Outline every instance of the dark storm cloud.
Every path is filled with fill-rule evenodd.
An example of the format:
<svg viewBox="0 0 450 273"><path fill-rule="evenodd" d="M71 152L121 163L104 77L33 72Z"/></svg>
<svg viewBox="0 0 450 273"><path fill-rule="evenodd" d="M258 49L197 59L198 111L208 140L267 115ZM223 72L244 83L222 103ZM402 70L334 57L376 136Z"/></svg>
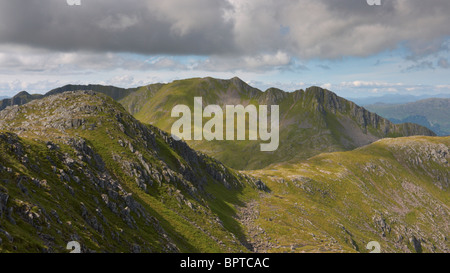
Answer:
<svg viewBox="0 0 450 273"><path fill-rule="evenodd" d="M406 45L414 56L428 55L446 49L442 45L450 35L450 0L382 0L382 6L369 6L365 0L255 0L251 1L233 0L136 0L121 1L101 0L81 0L82 6L68 6L65 0L46 0L36 1L0 0L0 45L18 44L57 51L77 51L128 52L150 54L188 54L221 56L224 60L235 57L248 56L253 59L269 59L286 54L304 59L314 58L333 59L348 56L368 56L386 50L396 48L399 44Z"/></svg>
<svg viewBox="0 0 450 273"><path fill-rule="evenodd" d="M223 10L230 7L226 2L218 0L174 1L148 1L132 0L122 1L100 0L81 0L82 6L70 6L63 0L18 1L0 0L0 43L16 43L62 51L81 50L104 51L114 51L156 54L200 54L219 53L230 50L233 46L231 36L231 25L223 20Z"/></svg>

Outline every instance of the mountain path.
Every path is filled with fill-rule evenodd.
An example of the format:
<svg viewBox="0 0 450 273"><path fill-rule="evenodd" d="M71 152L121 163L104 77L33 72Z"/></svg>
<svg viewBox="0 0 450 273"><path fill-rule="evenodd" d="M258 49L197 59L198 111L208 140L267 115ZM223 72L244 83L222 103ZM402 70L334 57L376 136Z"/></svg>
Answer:
<svg viewBox="0 0 450 273"><path fill-rule="evenodd" d="M259 253L267 253L268 251L277 247L272 241L270 236L266 233L264 229L258 225L256 221L260 217L259 206L259 202L256 200L252 200L245 205L245 206L237 208L238 212L236 217L238 221L242 223L246 230L244 231L246 235L245 241L241 243L243 243L246 248L252 252ZM262 194L260 196L262 200L266 194Z"/></svg>

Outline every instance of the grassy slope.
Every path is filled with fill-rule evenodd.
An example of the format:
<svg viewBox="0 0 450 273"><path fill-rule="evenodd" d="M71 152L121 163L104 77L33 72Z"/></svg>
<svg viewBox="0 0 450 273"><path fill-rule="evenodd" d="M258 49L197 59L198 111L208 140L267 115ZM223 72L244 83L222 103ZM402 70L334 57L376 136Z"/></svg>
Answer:
<svg viewBox="0 0 450 273"><path fill-rule="evenodd" d="M192 110L194 97L199 96L203 97L203 105L218 104L225 110L225 105L243 104L268 105L280 105L280 147L274 152L260 152L260 141L188 141L189 145L195 149L206 153L235 169L259 169L274 163L292 160L302 160L323 152L342 151L362 146L386 135L385 130L389 131L387 136L404 136L408 134L404 129L405 125L395 126L380 118L376 125L371 124L366 112L364 118L358 119L354 115L354 111L364 112L364 110L351 103L317 87L309 88L305 92L301 90L291 93L272 88L264 92L249 86L237 78L229 80L222 80L210 78L196 78L177 81L164 85L154 85L144 88L120 101L138 120L154 125L169 133L172 125L178 118L171 118L171 111L174 106L180 104L188 105ZM345 128L344 123L350 128Z"/></svg>
<svg viewBox="0 0 450 273"><path fill-rule="evenodd" d="M265 195L259 202L260 217L256 221L280 248L268 250L278 252L289 251L313 251L317 252L356 251L366 252L365 247L368 242L374 240L380 242L383 252L416 252L412 243L413 237L421 241L423 252L436 251L449 251L450 245L448 241L450 214L449 175L449 156L450 138L411 137L395 139L386 139L353 151L318 155L302 163L273 165L263 170L252 171L248 173L259 177L273 190L272 194ZM441 156L434 157L435 151L444 151ZM388 228L383 229L383 220Z"/></svg>

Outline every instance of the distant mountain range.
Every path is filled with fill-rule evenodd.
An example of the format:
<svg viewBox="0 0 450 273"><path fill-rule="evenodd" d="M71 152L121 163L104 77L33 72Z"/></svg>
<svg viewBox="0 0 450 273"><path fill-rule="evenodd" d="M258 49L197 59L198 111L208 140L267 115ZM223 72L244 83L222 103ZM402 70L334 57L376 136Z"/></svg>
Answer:
<svg viewBox="0 0 450 273"><path fill-rule="evenodd" d="M78 241L83 252L368 252L365 247L369 241L379 241L382 252L448 252L450 168L450 138L419 136L380 140L352 151L321 154L302 161L278 162L259 170L237 171L179 141L175 141L169 134L153 126L139 122L125 108L141 113L154 109L153 102L159 101L161 109L170 107L171 99L180 100L176 93L189 95L184 102L189 103L192 95L203 94L207 102L222 97L223 102L239 102L250 96L255 103L282 103L284 124L297 114L302 118L290 121L312 131L309 137L318 139L307 143L322 143L317 149L325 151L330 140L337 146L341 137L357 136L366 139L365 129L373 136L417 132L431 133L419 125L397 126L325 90L316 87L290 95L275 89L261 92L243 84L239 79L219 80L206 78L186 80L164 85L144 87L121 99L122 105L103 94L90 91L62 91L36 99L23 105L8 107L0 112L0 252L68 252L65 247L69 241ZM296 146L295 137L282 137L300 155L307 146ZM283 129L297 135L301 142L307 141L303 131L284 125ZM164 125L166 121L154 114L155 121ZM214 85L220 92L215 93L208 92ZM114 93L116 89L102 88L104 92ZM301 124L304 119L311 125Z"/></svg>
<svg viewBox="0 0 450 273"><path fill-rule="evenodd" d="M410 122L422 125L432 130L437 134L443 136L450 135L450 99L440 98L435 98L431 99L427 99L405 104L374 104L365 106L365 108L382 116L390 120L395 123L399 123Z"/></svg>
<svg viewBox="0 0 450 273"><path fill-rule="evenodd" d="M30 94L26 91L22 91L17 94L11 98L7 98L0 101L0 110L2 110L9 106L18 105L22 105L29 102L34 100L69 91L82 90L90 90L106 94L116 100L121 99L126 96L137 90L139 88L133 88L125 89L112 86L96 85L67 85L62 87L54 89L50 91L43 95L41 94Z"/></svg>
<svg viewBox="0 0 450 273"><path fill-rule="evenodd" d="M0 101L0 111L8 106L18 105L22 105L36 99L42 98L44 96L40 94L36 94L32 95L25 91L21 91L13 97L11 98L7 98Z"/></svg>
<svg viewBox="0 0 450 273"><path fill-rule="evenodd" d="M423 95L416 96L412 95L403 95L393 94L391 95L377 96L361 98L347 98L350 100L354 102L359 105L363 106L375 104L379 103L394 104L401 104L419 101L420 100L431 98L450 98L450 94Z"/></svg>
<svg viewBox="0 0 450 273"><path fill-rule="evenodd" d="M22 104L34 99L74 90L91 90L103 93L118 101L134 116L143 123L151 124L169 133L172 125L177 119L171 117L171 110L175 105L183 104L193 108L194 97L203 97L204 106L210 104L223 106L227 104L280 105L280 146L274 153L260 152L260 141L187 141L190 146L215 158L235 169L260 169L272 164L291 160L296 161L303 160L324 152L342 151L349 150L369 144L381 138L388 137L397 137L415 135L435 135L425 127L410 123L397 125L377 115L370 112L350 101L343 99L332 92L318 87L313 87L293 92L287 92L274 88L269 89L264 92L250 86L238 78L226 80L210 78L196 78L176 81L166 84L155 84L132 89L124 89L111 86L91 85L86 86L78 85L68 85L51 91L44 95L37 96L21 93L2 105Z"/></svg>
<svg viewBox="0 0 450 273"><path fill-rule="evenodd" d="M379 103L394 104L401 104L408 103L430 98L450 98L450 94L422 95L417 96L411 95L400 95L395 94L391 95L378 96L364 97L346 97L346 99L350 100L358 105L363 106L375 104ZM141 88L142 87L134 88L120 88L112 86L96 85L68 85L55 89L48 93L49 95L57 93L66 91L83 90L95 90L109 95L117 100L127 96L128 95ZM24 91L18 94L29 94L26 96L39 96L38 94L34 95L31 95ZM0 100L8 99L11 97L4 96L0 96ZM1 110L1 104L0 107Z"/></svg>

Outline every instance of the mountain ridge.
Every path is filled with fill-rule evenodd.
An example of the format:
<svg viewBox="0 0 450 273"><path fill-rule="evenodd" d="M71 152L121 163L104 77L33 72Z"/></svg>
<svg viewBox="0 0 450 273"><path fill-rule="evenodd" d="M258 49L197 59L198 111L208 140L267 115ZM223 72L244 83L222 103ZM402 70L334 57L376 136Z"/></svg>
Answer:
<svg viewBox="0 0 450 273"><path fill-rule="evenodd" d="M379 96L367 97L358 98L352 97L348 97L349 100L353 101L359 105L364 106L380 103L391 104L404 104L414 102L421 100L432 98L450 98L450 94L440 93L442 94L426 95L409 95L395 94Z"/></svg>
<svg viewBox="0 0 450 273"><path fill-rule="evenodd" d="M0 111L4 109L9 106L20 105L22 105L29 102L43 97L43 95L39 94L35 94L31 95L26 91L21 91L11 98L7 98L0 100Z"/></svg>
<svg viewBox="0 0 450 273"><path fill-rule="evenodd" d="M244 172L262 180L273 190L270 194L264 194L252 205L258 217L253 217L247 225L249 234L261 234L257 230L261 227L265 230L261 237L252 237L251 243L258 245L258 251L273 251L274 244L278 252L362 252L370 241L380 242L382 252L450 252L450 247L446 235L450 232L448 224L450 220L449 194L450 186L450 137L435 137L413 136L401 138L379 140L371 144L351 151L320 154L302 162L274 164L264 169Z"/></svg>
<svg viewBox="0 0 450 273"><path fill-rule="evenodd" d="M246 141L239 143L213 141L209 142L187 141L193 148L204 152L233 168L240 169L258 169L277 162L293 160L302 160L320 153L347 150L366 145L380 138L413 135L434 135L433 132L421 126L409 123L398 125L392 123L343 98L328 90L313 86L304 90L288 92L275 88L269 88L264 92L249 85L237 77L227 80L208 77L177 80L167 84L154 84L136 88L126 89L109 86L93 85L82 86L78 85L70 85L50 91L43 97L76 89L92 89L110 96L122 104L128 112L144 123L151 124L170 133L171 125L176 120L170 116L171 108L179 104L185 104L192 108L194 96L202 96L204 104L233 105L240 104L271 105L280 104L280 147L275 153L261 153L258 149L259 143Z"/></svg>
<svg viewBox="0 0 450 273"><path fill-rule="evenodd" d="M109 86L97 84L79 85L73 84L69 84L58 88L53 89L44 94L35 94L31 95L26 91L22 91L17 94L11 98L7 98L0 101L0 111L6 108L7 106L22 105L29 102L34 100L65 92L83 90L89 90L99 92L107 95L111 97L116 100L122 99L124 97L136 91L139 88L122 88L113 86Z"/></svg>

